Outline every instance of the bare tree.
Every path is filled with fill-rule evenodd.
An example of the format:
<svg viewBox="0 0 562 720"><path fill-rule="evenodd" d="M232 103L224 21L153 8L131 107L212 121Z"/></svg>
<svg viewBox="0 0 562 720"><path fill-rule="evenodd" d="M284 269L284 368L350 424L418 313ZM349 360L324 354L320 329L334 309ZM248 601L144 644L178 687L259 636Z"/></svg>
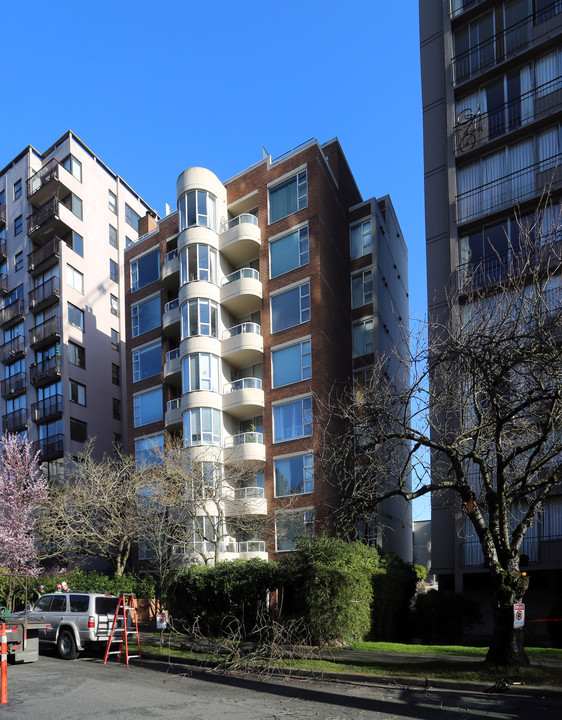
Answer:
<svg viewBox="0 0 562 720"><path fill-rule="evenodd" d="M516 665L528 662L524 653L523 632L513 629L514 604L521 601L530 582L520 564L526 534L539 520L546 499L562 476L562 308L560 242L555 228L547 237L541 216L532 227L520 225L520 242L488 264L472 262L452 294L442 323L434 318L423 327L407 358L401 350L375 364L371 381L352 390L330 410L343 427L336 442L324 442L323 463L343 497L338 517L343 525L356 515L371 511L383 500L396 495L410 500L432 492L456 514L460 534L464 526L477 540L491 579L494 632L487 659L497 665ZM394 385L389 368L401 362L412 369L410 386L406 388ZM412 488L407 485L412 470L415 476Z"/></svg>

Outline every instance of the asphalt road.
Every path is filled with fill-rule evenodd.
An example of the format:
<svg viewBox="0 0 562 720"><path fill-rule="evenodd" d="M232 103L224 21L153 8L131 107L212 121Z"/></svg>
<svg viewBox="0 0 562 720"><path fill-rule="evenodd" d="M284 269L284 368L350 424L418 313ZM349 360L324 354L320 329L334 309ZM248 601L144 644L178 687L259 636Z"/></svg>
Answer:
<svg viewBox="0 0 562 720"><path fill-rule="evenodd" d="M0 707L0 717L43 720L66 718L73 720L123 720L164 718L168 720L338 720L390 719L401 720L470 720L480 718L495 720L547 720L562 716L562 700L556 698L490 694L470 692L429 691L348 683L332 683L313 680L235 677L217 675L149 661L127 668L113 660L105 666L100 657L91 654L76 661L63 661L52 655L41 654L40 662L8 667L8 704Z"/></svg>

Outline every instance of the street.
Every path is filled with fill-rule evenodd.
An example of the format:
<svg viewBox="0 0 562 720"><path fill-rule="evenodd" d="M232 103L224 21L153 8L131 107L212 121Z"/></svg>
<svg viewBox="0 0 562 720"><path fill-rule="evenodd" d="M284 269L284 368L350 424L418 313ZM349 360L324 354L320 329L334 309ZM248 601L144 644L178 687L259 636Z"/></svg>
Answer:
<svg viewBox="0 0 562 720"><path fill-rule="evenodd" d="M8 667L8 705L1 707L2 717L47 720L64 717L74 720L119 720L145 718L228 720L251 720L292 718L296 720L343 720L369 718L406 720L418 718L423 720L446 719L490 718L494 720L528 719L537 720L562 716L562 700L518 695L440 691L326 682L304 679L259 678L217 675L145 660L142 667L135 665L128 669L114 660L105 665L99 655L90 654L76 661L63 661L51 654L42 654L38 663Z"/></svg>

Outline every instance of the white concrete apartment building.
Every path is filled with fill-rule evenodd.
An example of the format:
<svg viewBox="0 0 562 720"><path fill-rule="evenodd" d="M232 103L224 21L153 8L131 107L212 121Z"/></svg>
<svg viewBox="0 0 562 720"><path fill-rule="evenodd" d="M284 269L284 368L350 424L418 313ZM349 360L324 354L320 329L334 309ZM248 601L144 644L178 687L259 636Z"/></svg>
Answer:
<svg viewBox="0 0 562 720"><path fill-rule="evenodd" d="M113 172L69 130L42 154L29 145L0 171L0 412L3 432L26 432L30 440L37 442L44 471L50 478L61 474L64 453L79 454L87 438L96 438L96 454L110 450L114 441L126 441L125 404L125 360L123 306L123 252L127 244L136 241L138 219L153 210L117 175Z"/></svg>

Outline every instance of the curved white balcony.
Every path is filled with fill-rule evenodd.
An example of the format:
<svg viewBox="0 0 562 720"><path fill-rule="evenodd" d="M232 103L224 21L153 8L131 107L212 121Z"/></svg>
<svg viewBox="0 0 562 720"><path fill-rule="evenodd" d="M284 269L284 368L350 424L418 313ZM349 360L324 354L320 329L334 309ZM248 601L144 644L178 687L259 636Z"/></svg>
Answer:
<svg viewBox="0 0 562 720"><path fill-rule="evenodd" d="M179 288L178 297L181 305L182 304L190 299L201 298L210 299L218 304L221 300L221 288L216 284L212 282L203 280L193 280L184 284Z"/></svg>
<svg viewBox="0 0 562 720"><path fill-rule="evenodd" d="M262 284L261 284L258 271L252 268L242 268L227 276L224 280L221 290L221 303L228 311L237 316L251 313L261 308L262 292Z"/></svg>
<svg viewBox="0 0 562 720"><path fill-rule="evenodd" d="M268 561L268 554L266 551L266 545L265 540L251 540L249 541L238 541L238 554L241 559L251 559L256 557Z"/></svg>
<svg viewBox="0 0 562 720"><path fill-rule="evenodd" d="M176 348L167 352L165 358L163 370L164 375L164 379L167 383L175 385L181 385L181 365L180 352L179 348Z"/></svg>
<svg viewBox="0 0 562 720"><path fill-rule="evenodd" d="M258 256L261 243L261 233L256 216L247 213L236 217L225 223L221 229L221 233L219 237L219 248L221 253L228 261L234 265L241 265Z"/></svg>
<svg viewBox="0 0 562 720"><path fill-rule="evenodd" d="M181 401L179 398L166 402L165 423L166 429L170 431L179 430L182 426L182 418Z"/></svg>
<svg viewBox="0 0 562 720"><path fill-rule="evenodd" d="M261 328L259 324L251 322L246 322L232 327L224 331L221 346L221 351L222 357L226 360L234 367L245 367L262 361L263 351L263 338L261 334Z"/></svg>
<svg viewBox="0 0 562 720"><path fill-rule="evenodd" d="M212 408L216 410L222 410L222 396L217 392L213 392L209 390L193 390L182 395L182 408L184 411L189 408L203 407L208 408Z"/></svg>
<svg viewBox="0 0 562 720"><path fill-rule="evenodd" d="M180 315L179 300L176 298L165 305L162 323L163 330L166 335L175 337L179 337L180 333Z"/></svg>
<svg viewBox="0 0 562 720"><path fill-rule="evenodd" d="M174 249L167 253L164 258L161 275L163 284L167 289L172 289L179 286L179 270L180 268L179 263L178 250Z"/></svg>
<svg viewBox="0 0 562 720"><path fill-rule="evenodd" d="M225 511L228 516L261 515L267 515L267 503L264 488L260 487L242 487L234 489L234 497L230 497L225 500Z"/></svg>
<svg viewBox="0 0 562 720"><path fill-rule="evenodd" d="M262 388L262 380L259 378L244 378L228 384L224 387L223 394L223 411L239 419L261 415L264 407L264 392Z"/></svg>
<svg viewBox="0 0 562 720"><path fill-rule="evenodd" d="M224 463L258 463L263 464L265 461L265 448L263 434L259 432L248 432L235 435L227 439L224 445Z"/></svg>

